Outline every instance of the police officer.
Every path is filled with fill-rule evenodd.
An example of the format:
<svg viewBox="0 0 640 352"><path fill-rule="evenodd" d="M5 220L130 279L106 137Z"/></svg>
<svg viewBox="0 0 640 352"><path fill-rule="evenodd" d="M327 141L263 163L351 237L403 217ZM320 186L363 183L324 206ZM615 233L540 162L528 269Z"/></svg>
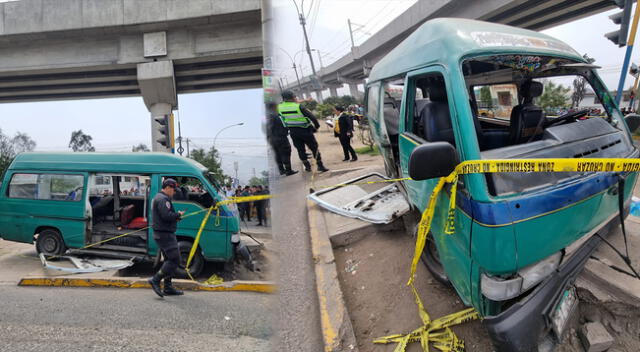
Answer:
<svg viewBox="0 0 640 352"><path fill-rule="evenodd" d="M267 138L274 151L276 163L278 167L280 175L290 176L299 172L291 169L291 146L287 137L289 133L288 129L284 125L277 112L277 104L270 102L267 105Z"/></svg>
<svg viewBox="0 0 640 352"><path fill-rule="evenodd" d="M174 179L168 178L162 182L162 190L156 194L152 202L152 219L153 237L163 254L165 259L163 264L159 271L148 281L156 294L161 297L165 295L182 295L183 292L174 288L171 281L174 274L180 263L181 258L175 233L177 226L177 222L184 216L184 211L176 212L171 200L175 194L178 184ZM161 291L160 283L164 278L164 287Z"/></svg>
<svg viewBox="0 0 640 352"><path fill-rule="evenodd" d="M290 91L283 91L282 96L283 102L278 105L278 112L284 124L289 130L292 141L298 153L300 159L303 163L306 171L311 171L311 167L305 150L305 146L311 150L312 154L316 160L317 166L317 171L322 172L329 171L324 166L322 162L320 153L318 149L318 144L315 138L314 133L320 126L316 118L310 111L303 107L295 101L295 94Z"/></svg>

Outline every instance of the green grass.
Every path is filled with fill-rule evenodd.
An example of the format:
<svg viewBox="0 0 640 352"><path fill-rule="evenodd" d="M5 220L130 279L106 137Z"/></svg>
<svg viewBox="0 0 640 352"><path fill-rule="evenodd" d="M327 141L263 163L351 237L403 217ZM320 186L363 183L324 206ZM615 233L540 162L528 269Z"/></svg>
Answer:
<svg viewBox="0 0 640 352"><path fill-rule="evenodd" d="M355 150L357 154L370 155L374 156L376 155L380 155L380 152L377 146L372 147L374 148L370 148L367 146L359 148L357 148L353 149Z"/></svg>

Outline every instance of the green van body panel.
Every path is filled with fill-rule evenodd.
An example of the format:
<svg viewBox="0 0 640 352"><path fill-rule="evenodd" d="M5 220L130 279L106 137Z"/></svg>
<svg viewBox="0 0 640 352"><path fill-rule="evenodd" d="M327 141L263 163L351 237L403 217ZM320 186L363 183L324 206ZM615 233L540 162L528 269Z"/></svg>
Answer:
<svg viewBox="0 0 640 352"><path fill-rule="evenodd" d="M531 218L494 225L481 224L461 208L461 198L466 197L477 202L494 206L505 214L513 216L520 210L518 203L552 190L558 190L577 182L605 180L606 175L597 173L564 181L559 184L507 196L490 196L484 174L463 175L459 184L455 217L455 234L444 234L444 227L450 195L447 185L440 194L429 235L434 237L442 264L449 279L465 304L473 306L484 316L499 313L499 305L485 298L481 293L480 278L482 273L495 275L516 273L519 269L541 260L566 247L598 226L617 216L619 208L616 184L603 191L582 199L569 199L567 206ZM403 102L400 107L399 134L398 140L400 172L402 177L408 177L408 165L411 152L424 141L407 131L405 116L414 116L405 102L413 101L411 81L413 76L431 73L441 73L445 80L456 147L460 161L482 159L476 134L466 84L460 65L465 59L479 56L515 54L552 56L586 63L585 59L565 43L544 34L508 26L464 19L441 18L428 21L379 61L371 70L368 85L378 101L377 116L370 118L371 130L383 156L391 155L388 145L381 144L385 139L382 112L384 94L382 89L377 89L383 81L405 77ZM424 211L438 179L420 181L402 181L411 206L418 211ZM603 92L603 105L626 132L626 139L631 137L618 108L594 70L594 89ZM625 184L624 200L628 203L638 173L630 173ZM583 223L566 219L585 219Z"/></svg>
<svg viewBox="0 0 640 352"><path fill-rule="evenodd" d="M8 198L9 182L14 173L26 173L77 174L84 176L84 190L88 190L88 180L91 173L133 174L151 176L151 184L147 210L147 218L152 224L152 218L149 204L160 188L162 176L181 176L197 178L216 201L224 200L224 196L203 176L207 169L193 160L165 153L24 153L18 155L6 171L0 190L0 235L2 239L28 243L32 243L35 234L43 227L52 227L60 231L68 248L80 248L87 245L90 237L86 230L91 217L84 212L88 202L89 192L83 192L83 199L78 201L39 200ZM239 231L239 221L225 204L220 209L220 217L213 212L201 236L199 245L206 260L227 261L233 258L234 250L231 244L231 236ZM183 210L187 213L201 211L200 213L180 221L176 232L177 236L191 239L195 238L206 211L200 205L190 202L175 201L176 210ZM148 255L153 256L157 254L158 248L152 236L152 229L148 229Z"/></svg>

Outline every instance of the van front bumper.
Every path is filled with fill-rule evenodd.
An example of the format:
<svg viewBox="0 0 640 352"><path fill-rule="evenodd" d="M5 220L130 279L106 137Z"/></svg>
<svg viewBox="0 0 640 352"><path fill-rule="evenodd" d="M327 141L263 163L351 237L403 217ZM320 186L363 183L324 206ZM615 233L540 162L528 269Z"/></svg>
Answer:
<svg viewBox="0 0 640 352"><path fill-rule="evenodd" d="M552 312L559 302L564 291L573 284L591 255L602 242L601 236L607 236L610 229L620 223L618 215L587 241L547 279L540 284L533 292L498 315L485 317L483 323L487 329L497 351L538 351L538 346L542 334L550 329Z"/></svg>

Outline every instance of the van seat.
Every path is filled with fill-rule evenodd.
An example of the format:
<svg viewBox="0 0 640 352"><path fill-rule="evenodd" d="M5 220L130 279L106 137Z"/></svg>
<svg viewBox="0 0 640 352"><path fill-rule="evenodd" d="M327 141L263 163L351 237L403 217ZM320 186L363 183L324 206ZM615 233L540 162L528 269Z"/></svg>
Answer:
<svg viewBox="0 0 640 352"><path fill-rule="evenodd" d="M450 143L455 146L455 140L450 116L448 103L444 84L433 84L428 87L429 93L429 102L426 103L420 112L419 120L422 122L423 132L425 139L430 142L445 141Z"/></svg>

